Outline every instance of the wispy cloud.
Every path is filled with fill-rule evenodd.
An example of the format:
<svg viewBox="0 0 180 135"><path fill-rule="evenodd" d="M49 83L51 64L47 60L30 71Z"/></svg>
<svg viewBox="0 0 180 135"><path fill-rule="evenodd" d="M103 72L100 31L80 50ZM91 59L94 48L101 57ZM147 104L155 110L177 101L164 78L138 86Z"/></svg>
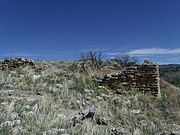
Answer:
<svg viewBox="0 0 180 135"><path fill-rule="evenodd" d="M127 55L138 56L146 56L159 55L174 54L180 54L180 48L171 49L161 48L140 48L142 49L137 49L125 52L111 52L105 53L110 56L121 55L119 54L123 55Z"/></svg>
<svg viewBox="0 0 180 135"><path fill-rule="evenodd" d="M180 54L180 48L172 49L158 48L143 48L141 49L132 50L130 51L125 53L125 54L139 56L143 56L154 55L169 54Z"/></svg>
<svg viewBox="0 0 180 135"><path fill-rule="evenodd" d="M106 54L104 55L115 56L123 53L117 52L107 52L103 54Z"/></svg>

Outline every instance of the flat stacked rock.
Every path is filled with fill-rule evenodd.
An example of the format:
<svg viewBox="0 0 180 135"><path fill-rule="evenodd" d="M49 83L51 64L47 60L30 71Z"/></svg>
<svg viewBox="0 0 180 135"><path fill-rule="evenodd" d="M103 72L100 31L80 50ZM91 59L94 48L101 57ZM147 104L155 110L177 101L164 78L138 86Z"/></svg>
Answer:
<svg viewBox="0 0 180 135"><path fill-rule="evenodd" d="M11 58L9 59L1 60L0 63L0 70L15 69L17 68L29 66L35 69L44 70L49 68L53 66L48 63L43 61L34 61L30 59L22 58Z"/></svg>
<svg viewBox="0 0 180 135"><path fill-rule="evenodd" d="M146 61L145 63L136 65L131 67L126 68L122 71L117 73L111 74L107 74L100 82L101 85L105 85L112 86L117 85L135 89L139 91L141 91L145 93L150 93L153 95L160 95L160 86L159 67L158 65L151 62L147 63Z"/></svg>

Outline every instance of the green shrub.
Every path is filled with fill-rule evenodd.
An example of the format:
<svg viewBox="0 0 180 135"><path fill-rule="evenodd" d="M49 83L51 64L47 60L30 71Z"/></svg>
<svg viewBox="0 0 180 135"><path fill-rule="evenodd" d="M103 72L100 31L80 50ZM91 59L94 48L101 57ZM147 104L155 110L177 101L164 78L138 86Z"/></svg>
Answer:
<svg viewBox="0 0 180 135"><path fill-rule="evenodd" d="M72 89L78 92L83 93L85 88L85 84L84 83L81 79L77 78L74 80L73 81L73 85L72 83L71 89Z"/></svg>

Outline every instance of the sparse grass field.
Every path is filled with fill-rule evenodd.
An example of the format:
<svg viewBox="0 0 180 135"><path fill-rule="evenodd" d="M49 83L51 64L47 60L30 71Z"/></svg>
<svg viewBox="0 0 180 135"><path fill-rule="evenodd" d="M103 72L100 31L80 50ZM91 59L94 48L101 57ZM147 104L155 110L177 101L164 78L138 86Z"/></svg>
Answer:
<svg viewBox="0 0 180 135"><path fill-rule="evenodd" d="M70 63L64 63L58 68L53 68L42 71L35 71L34 69L28 68L17 69L12 71L0 71L0 134L5 135L58 135L62 134L77 135L159 135L163 133L167 133L174 132L178 134L180 130L180 93L177 91L167 83L161 81L161 90L162 94L161 98L156 98L150 95L144 95L132 90L124 91L120 94L116 94L114 89L110 89L103 87L99 87L95 81L91 80L89 76L91 75L103 76L105 72L113 72L111 71L88 71L88 73L80 73L76 67ZM81 110L89 107L93 105L97 105L96 112L93 118L86 119L74 126L71 123L71 119ZM97 120L100 116L111 120L107 125L101 125L97 124ZM90 92L87 90L93 90Z"/></svg>

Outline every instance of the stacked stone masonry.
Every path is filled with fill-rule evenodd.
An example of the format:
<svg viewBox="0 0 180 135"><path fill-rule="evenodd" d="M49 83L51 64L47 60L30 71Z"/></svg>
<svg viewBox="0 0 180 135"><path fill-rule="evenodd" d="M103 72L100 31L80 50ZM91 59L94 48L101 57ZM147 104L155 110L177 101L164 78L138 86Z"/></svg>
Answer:
<svg viewBox="0 0 180 135"><path fill-rule="evenodd" d="M111 86L115 84L116 85L122 86L141 91L144 93L149 93L153 95L160 96L160 85L159 70L159 66L155 64L151 63L145 63L141 65L136 65L132 67L129 67L118 73L110 74L106 75L101 81L101 84Z"/></svg>
<svg viewBox="0 0 180 135"><path fill-rule="evenodd" d="M35 69L41 70L50 68L51 67L53 66L48 63L43 61L34 61L30 59L20 58L11 58L9 59L1 60L0 63L0 70L15 69L17 68L29 66Z"/></svg>

